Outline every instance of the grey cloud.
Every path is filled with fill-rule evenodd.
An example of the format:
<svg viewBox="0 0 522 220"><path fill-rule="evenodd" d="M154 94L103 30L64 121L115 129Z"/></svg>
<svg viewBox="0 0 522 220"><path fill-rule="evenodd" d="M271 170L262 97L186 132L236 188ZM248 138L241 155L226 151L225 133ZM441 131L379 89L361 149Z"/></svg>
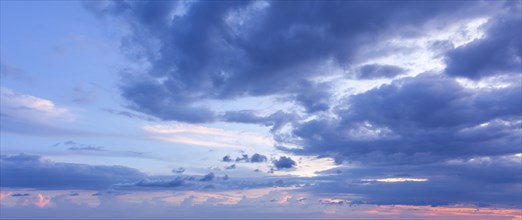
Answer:
<svg viewBox="0 0 522 220"><path fill-rule="evenodd" d="M1 174L0 182L3 187L20 188L57 189L104 189L118 183L133 181L144 178L144 174L134 169L118 166L94 166L81 164L63 163L59 163L44 159L40 156L23 154L17 155L2 155L0 158L0 176Z"/></svg>
<svg viewBox="0 0 522 220"><path fill-rule="evenodd" d="M269 1L264 3L243 1L219 2L189 2L185 14L174 17L171 12L180 4L156 2L115 2L108 7L89 6L90 10L103 17L116 17L129 22L133 32L123 40L124 50L131 51L151 63L150 71L139 77L126 77L122 82L122 94L128 101L129 108L164 119L198 123L215 121L218 115L204 107L197 107L196 102L207 99L229 99L238 97L280 94L294 96L310 113L328 109L328 93L308 93L289 85L325 74L319 67L326 63L332 62L341 66L349 64L360 47L384 36L404 34L405 27L417 27L432 19L444 16L449 20L475 16L490 4L499 3L427 2L393 2L377 4L373 2L335 2L329 1L301 2ZM416 35L415 31L408 29L408 35ZM314 101L315 96L322 98Z"/></svg>
<svg viewBox="0 0 522 220"><path fill-rule="evenodd" d="M157 121L157 120L152 117L127 111L121 110L103 109L107 112L112 114L124 116L130 118L134 118L143 120L152 122Z"/></svg>
<svg viewBox="0 0 522 220"><path fill-rule="evenodd" d="M77 146L75 147L69 147L68 150L75 151L105 151L102 147L96 146Z"/></svg>
<svg viewBox="0 0 522 220"><path fill-rule="evenodd" d="M241 157L237 157L235 161L238 162L244 161L245 162L249 162L249 159L248 154L242 154L242 155Z"/></svg>
<svg viewBox="0 0 522 220"><path fill-rule="evenodd" d="M370 166L346 168L342 174L318 177L315 185L307 188L307 192L314 192L322 195L327 194L337 196L341 193L347 193L359 198L358 201L367 204L391 204L424 205L477 204L496 206L508 206L515 207L520 206L521 202L518 196L522 193L521 188L522 174L521 161L514 156L499 156L468 159L462 159L457 161L434 163L422 166L413 165ZM425 178L426 182L380 182L370 179L380 179L382 178Z"/></svg>
<svg viewBox="0 0 522 220"><path fill-rule="evenodd" d="M278 130L286 124L298 118L295 114L282 111L278 111L267 116L259 116L254 113L254 111L246 110L241 111L228 111L224 113L221 117L222 120L228 122L246 123L261 124L266 126L270 126L272 127L271 131L273 132Z"/></svg>
<svg viewBox="0 0 522 220"><path fill-rule="evenodd" d="M103 147L99 146L90 145L86 144L81 144L71 140L69 140L62 143L57 143L52 146L60 146L60 145L69 147L67 149L67 150L74 151L106 151Z"/></svg>
<svg viewBox="0 0 522 220"><path fill-rule="evenodd" d="M225 162L232 162L232 160L230 156L228 155L227 155L223 157L222 161Z"/></svg>
<svg viewBox="0 0 522 220"><path fill-rule="evenodd" d="M173 169L172 172L174 173L181 174L185 172L185 168L181 167L177 169Z"/></svg>
<svg viewBox="0 0 522 220"><path fill-rule="evenodd" d="M522 21L520 12L521 8L520 2L512 2L512 7L505 9L506 13L490 19L486 25L487 29L485 37L449 51L446 54L446 67L445 72L452 76L466 77L473 79L478 79L483 77L510 73L521 74L522 65L521 61L522 57Z"/></svg>
<svg viewBox="0 0 522 220"><path fill-rule="evenodd" d="M145 179L138 182L134 184L134 186L145 187L179 187L183 185L184 184L184 180L180 178L177 178L173 180L155 180Z"/></svg>
<svg viewBox="0 0 522 220"><path fill-rule="evenodd" d="M230 169L234 169L237 167L235 166L237 165L233 164L227 167L225 167L225 169L230 170Z"/></svg>
<svg viewBox="0 0 522 220"><path fill-rule="evenodd" d="M21 197L30 196L30 194L28 193L17 193L10 195L13 197Z"/></svg>
<svg viewBox="0 0 522 220"><path fill-rule="evenodd" d="M350 97L345 106L336 107L337 118L328 118L322 117L296 125L291 138L279 138L279 140L292 142L301 145L304 149L285 149L298 154L327 155L333 157L342 157L358 161L381 163L423 163L463 156L479 156L500 155L519 152L521 139L518 119L521 111L521 87L518 83L505 88L478 91L464 88L452 79L439 75L424 74L417 77L399 80L387 85Z"/></svg>
<svg viewBox="0 0 522 220"><path fill-rule="evenodd" d="M274 166L278 169L287 169L292 168L296 165L295 161L290 158L290 157L281 156L279 159L273 160L273 162Z"/></svg>
<svg viewBox="0 0 522 220"><path fill-rule="evenodd" d="M356 73L357 78L362 79L367 79L388 78L392 78L399 75L404 74L406 70L397 66L392 65L374 64L367 64L357 69L357 75Z"/></svg>
<svg viewBox="0 0 522 220"><path fill-rule="evenodd" d="M200 181L206 182L211 181L215 178L215 177L214 173L211 172L207 174L200 179Z"/></svg>
<svg viewBox="0 0 522 220"><path fill-rule="evenodd" d="M242 154L241 157L237 157L235 160L235 162L241 162L260 163L265 162L267 161L267 157L258 153L254 153L250 158L248 154ZM223 157L222 161L225 162L231 162L233 161L229 155L227 155Z"/></svg>
<svg viewBox="0 0 522 220"><path fill-rule="evenodd" d="M258 163L265 162L267 161L267 157L263 155L256 153L255 153L251 156L250 161L252 163Z"/></svg>

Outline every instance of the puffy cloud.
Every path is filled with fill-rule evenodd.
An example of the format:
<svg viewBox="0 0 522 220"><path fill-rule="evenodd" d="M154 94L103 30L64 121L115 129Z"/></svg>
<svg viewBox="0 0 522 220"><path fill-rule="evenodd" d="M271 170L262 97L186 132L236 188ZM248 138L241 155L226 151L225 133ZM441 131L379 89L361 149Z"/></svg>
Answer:
<svg viewBox="0 0 522 220"><path fill-rule="evenodd" d="M266 162L267 160L267 156L258 153L254 153L250 158L248 154L242 154L241 157L237 157L235 160L235 162L242 162L259 163ZM229 155L227 155L223 157L222 161L225 162L231 162L233 161Z"/></svg>
<svg viewBox="0 0 522 220"><path fill-rule="evenodd" d="M267 157L263 155L256 153L255 153L251 156L250 161L252 163L258 163L265 162L267 161Z"/></svg>
<svg viewBox="0 0 522 220"><path fill-rule="evenodd" d="M223 157L222 160L224 162L232 162L232 160L230 156L228 155L227 155Z"/></svg>
<svg viewBox="0 0 522 220"><path fill-rule="evenodd" d="M306 85L300 86L294 82L306 82L311 79L330 74L322 67L330 65L350 66L363 45L367 45L383 37L401 35L415 36L422 32L409 27L419 27L432 20L444 18L442 22L477 16L480 10L499 3L430 2L421 4L410 2L395 2L384 5L367 2L314 2L243 1L239 2L193 2L181 4L152 2L115 2L104 7L89 6L89 9L102 16L121 18L128 23L130 33L123 41L125 50L142 58L150 65L145 74L131 74L122 81L122 94L129 102L129 108L167 120L175 120L189 122L211 122L218 119L218 115L198 102L208 99L229 99L237 97L271 95L276 94L293 96L309 113L328 110L328 93L320 91L310 91Z"/></svg>
<svg viewBox="0 0 522 220"><path fill-rule="evenodd" d="M283 156L282 156L278 159L273 160L273 165L274 163L275 168L280 169L286 169L293 168L296 164L296 162L289 157Z"/></svg>

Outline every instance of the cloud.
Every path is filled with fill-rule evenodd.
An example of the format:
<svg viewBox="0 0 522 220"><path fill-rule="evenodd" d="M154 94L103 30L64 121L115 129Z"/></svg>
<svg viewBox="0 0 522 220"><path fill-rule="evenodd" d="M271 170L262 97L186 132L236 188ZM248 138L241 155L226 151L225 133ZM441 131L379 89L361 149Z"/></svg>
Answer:
<svg viewBox="0 0 522 220"><path fill-rule="evenodd" d="M235 169L236 169L236 165L234 164L231 165L224 168L228 170Z"/></svg>
<svg viewBox="0 0 522 220"><path fill-rule="evenodd" d="M156 124L152 125L147 125L142 128L155 136L155 138L166 141L194 145L209 147L234 148L242 148L254 146L269 146L273 144L273 142L269 136L251 132L246 132L238 130L230 130L187 124Z"/></svg>
<svg viewBox="0 0 522 220"><path fill-rule="evenodd" d="M117 2L100 7L87 4L89 9L99 16L120 19L129 25L130 33L122 39L124 50L134 57L139 57L151 65L144 73L128 74L122 82L122 93L130 108L162 119L196 123L218 121L218 115L202 104L207 99L219 100L250 96L283 95L293 97L309 112L318 112L328 109L328 94L324 92L307 91L306 86L299 86L296 82L303 82L330 74L323 67L330 65L337 66L350 66L361 48L381 38L400 35L416 36L422 33L422 28L418 28L435 19L447 22L479 15L482 9L498 3L431 2L424 4L398 2L377 6L371 2L314 2L243 1L211 3L206 2L174 3L152 2Z"/></svg>
<svg viewBox="0 0 522 220"><path fill-rule="evenodd" d="M50 100L44 99L29 95L18 93L9 89L4 87L0 87L0 97L2 101L0 106L2 111L2 115L5 115L26 120L41 122L48 120L55 119L69 121L76 119L70 112L70 110L66 108L58 107Z"/></svg>
<svg viewBox="0 0 522 220"><path fill-rule="evenodd" d="M279 159L273 160L273 162L274 166L278 169L286 169L293 168L296 164L295 160L294 162L290 157L281 156Z"/></svg>
<svg viewBox="0 0 522 220"><path fill-rule="evenodd" d="M272 127L271 131L276 131L288 123L296 119L297 117L295 114L282 111L278 111L267 116L260 116L254 113L256 111L248 110L242 110L240 111L227 111L220 117L223 121L228 122L246 123L259 124Z"/></svg>
<svg viewBox="0 0 522 220"><path fill-rule="evenodd" d="M222 161L225 162L232 162L232 160L230 156L228 155L227 155L223 157Z"/></svg>
<svg viewBox="0 0 522 220"><path fill-rule="evenodd" d="M468 44L449 50L446 54L446 66L445 71L448 75L460 77L465 77L473 79L502 74L521 74L522 63L522 44L520 39L522 39L522 21L520 12L521 8L520 2L513 2L506 8L504 13L490 19L485 25L486 33L483 38L475 40Z"/></svg>
<svg viewBox="0 0 522 220"><path fill-rule="evenodd" d="M145 177L144 174L134 169L120 166L94 166L81 164L63 163L54 162L35 155L21 154L16 155L2 155L0 158L1 168L0 166L1 175L0 182L3 187L18 188L60 189L105 189L115 184L131 181L136 181ZM33 180L38 179L38 181Z"/></svg>
<svg viewBox="0 0 522 220"><path fill-rule="evenodd" d="M214 173L211 172L205 175L205 176L200 179L200 181L201 181L205 182L212 181L215 177Z"/></svg>
<svg viewBox="0 0 522 220"><path fill-rule="evenodd" d="M69 147L67 149L67 150L72 151L106 151L103 147L85 144L80 144L70 140L62 143L58 143L52 146L59 146L61 145Z"/></svg>
<svg viewBox="0 0 522 220"><path fill-rule="evenodd" d="M183 179L177 178L173 180L150 180L148 179L142 180L134 184L134 186L145 187L178 187L183 185L184 183Z"/></svg>
<svg viewBox="0 0 522 220"><path fill-rule="evenodd" d="M405 73L407 71L406 70L400 67L392 65L374 64L366 64L368 65L364 65L357 69L357 78L362 79L367 79L388 78L392 78Z"/></svg>
<svg viewBox="0 0 522 220"><path fill-rule="evenodd" d="M520 181L522 180L520 156L512 155L511 156L479 157L468 159L455 160L421 165L413 165L364 166L356 165L342 169L344 172L333 175L324 175L317 177L318 182L306 190L321 195L328 194L353 201L354 196L360 202L367 204L382 204L425 205L430 205L434 206L456 204L480 204L492 206L520 206L520 200L517 195L521 194ZM353 196L344 197L338 195L347 193Z"/></svg>
<svg viewBox="0 0 522 220"><path fill-rule="evenodd" d="M252 163L258 163L265 162L267 161L267 157L263 155L256 153L255 153L251 156L250 161Z"/></svg>
<svg viewBox="0 0 522 220"><path fill-rule="evenodd" d="M248 154L241 154L241 157L237 157L234 161L237 162L244 162L249 163L247 162L254 163L260 163L265 162L267 161L267 157L258 153L254 153L250 158ZM231 162L233 161L231 158L229 155L227 155L223 157L222 161L225 162Z"/></svg>
<svg viewBox="0 0 522 220"><path fill-rule="evenodd" d="M28 193L15 193L10 195L12 196L10 197L21 197L30 196L30 194Z"/></svg>
<svg viewBox="0 0 522 220"><path fill-rule="evenodd" d="M124 116L130 118L134 118L143 120L151 122L157 121L158 120L154 118L146 115L141 114L137 114L129 111L121 110L103 109L107 112L112 114Z"/></svg>
<svg viewBox="0 0 522 220"><path fill-rule="evenodd" d="M436 74L423 74L416 77L397 80L390 84L359 94L351 96L344 104L336 108L335 117L323 117L297 124L291 134L278 139L284 142L289 142L303 148L280 148L297 154L314 155L329 155L335 158L345 158L366 163L412 163L419 164L461 157L500 155L518 153L521 140L519 115L522 110L519 100L522 100L520 84L514 83L504 88L485 90L477 90L465 88L453 79Z"/></svg>
<svg viewBox="0 0 522 220"><path fill-rule="evenodd" d="M177 174L181 174L185 172L185 168L181 167L177 169L173 169L172 172Z"/></svg>
<svg viewBox="0 0 522 220"><path fill-rule="evenodd" d="M245 162L249 162L249 158L248 154L242 154L241 157L237 157L235 161L238 162L244 161Z"/></svg>

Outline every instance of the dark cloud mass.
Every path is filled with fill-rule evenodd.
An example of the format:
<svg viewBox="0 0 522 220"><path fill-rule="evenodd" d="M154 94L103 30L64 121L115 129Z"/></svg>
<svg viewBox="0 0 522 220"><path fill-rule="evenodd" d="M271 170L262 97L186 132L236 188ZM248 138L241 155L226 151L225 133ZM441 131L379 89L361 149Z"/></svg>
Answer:
<svg viewBox="0 0 522 220"><path fill-rule="evenodd" d="M506 9L506 13L490 19L486 26L486 30L485 37L449 51L446 54L446 73L453 76L467 77L473 79L501 74L521 74L522 64L522 45L521 41L522 37L522 29L521 12L520 4L513 3L514 7Z"/></svg>
<svg viewBox="0 0 522 220"><path fill-rule="evenodd" d="M185 6L187 11L182 15L172 17L172 12L182 3L146 2L129 2L117 1L107 7L95 7L95 3L85 3L90 10L103 17L118 17L128 22L132 32L123 40L123 48L133 54L145 58L152 66L145 74L127 76L122 82L122 94L128 101L131 108L163 119L190 122L209 122L215 120L217 115L205 107L196 107L196 102L207 99L226 99L238 97L283 94L295 96L297 103L302 104L309 113L328 109L328 95L320 92L309 93L307 86L293 86L297 82L306 82L309 78L327 74L317 68L329 62L344 66L349 66L360 46L376 40L380 37L404 34L408 26L421 26L429 20L443 16L451 20L453 14L468 16L479 13L486 3L470 4L462 1L446 2L423 2L405 1L380 3L348 1L307 1L298 3L289 1L265 1L192 2ZM421 33L420 28L417 33L410 28L406 31L413 36Z"/></svg>
<svg viewBox="0 0 522 220"><path fill-rule="evenodd" d="M63 163L54 162L35 155L21 154L17 155L0 155L0 182L2 187L23 188L58 189L105 189L115 184L143 179L146 175L136 170L120 166L95 166L79 164Z"/></svg>
<svg viewBox="0 0 522 220"><path fill-rule="evenodd" d="M520 134L521 92L521 85L517 83L505 88L485 90L476 90L464 88L454 80L440 75L423 74L413 78L406 78L349 98L344 106L337 107L336 118L320 118L297 125L292 134L303 148L290 150L295 153L318 155L329 153L333 157L340 155L352 160L380 163L428 163L434 161L462 157L514 154L519 152L521 140Z"/></svg>

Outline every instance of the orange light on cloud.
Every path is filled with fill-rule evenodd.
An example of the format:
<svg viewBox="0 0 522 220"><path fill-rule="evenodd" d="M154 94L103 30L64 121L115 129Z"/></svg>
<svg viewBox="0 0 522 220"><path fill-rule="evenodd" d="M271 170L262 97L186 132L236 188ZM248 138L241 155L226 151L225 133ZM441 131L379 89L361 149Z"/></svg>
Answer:
<svg viewBox="0 0 522 220"><path fill-rule="evenodd" d="M12 194L11 192L0 192L0 199L2 199Z"/></svg>
<svg viewBox="0 0 522 220"><path fill-rule="evenodd" d="M43 194L39 193L38 194L38 201L34 204L40 208L42 208L49 204L51 200L49 197L45 197Z"/></svg>
<svg viewBox="0 0 522 220"><path fill-rule="evenodd" d="M516 209L490 208L462 207L457 206L453 207L439 207L423 206L401 205L385 205L383 206L378 206L373 209L366 211L367 214L383 216L411 216L409 215L419 216L423 218L446 219L473 219L477 220L482 219L501 219L522 220L522 210Z"/></svg>

